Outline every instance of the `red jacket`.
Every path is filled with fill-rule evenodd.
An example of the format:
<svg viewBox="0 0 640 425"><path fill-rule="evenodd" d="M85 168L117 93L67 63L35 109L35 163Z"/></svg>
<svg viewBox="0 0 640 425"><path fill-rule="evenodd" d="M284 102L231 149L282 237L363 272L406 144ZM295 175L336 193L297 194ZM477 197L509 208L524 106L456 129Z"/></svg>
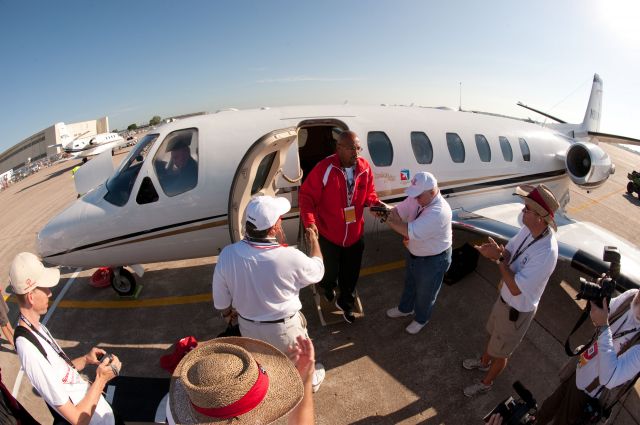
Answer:
<svg viewBox="0 0 640 425"><path fill-rule="evenodd" d="M346 223L344 216L344 209L347 205L347 181L346 172L342 169L338 156L334 154L319 162L308 175L299 192L299 200L300 216L305 227L315 223L320 234L334 244L345 247L353 245L362 237L364 225L363 212L365 206L373 205L379 202L375 189L373 173L368 162L364 158L358 157L354 172L354 186L351 206L355 207L356 222Z"/></svg>

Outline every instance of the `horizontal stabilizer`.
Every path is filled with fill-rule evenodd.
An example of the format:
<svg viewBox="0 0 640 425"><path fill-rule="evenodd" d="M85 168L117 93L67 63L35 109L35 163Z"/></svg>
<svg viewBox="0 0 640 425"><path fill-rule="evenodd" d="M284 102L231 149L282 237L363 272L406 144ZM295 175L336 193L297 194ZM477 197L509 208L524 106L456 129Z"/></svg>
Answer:
<svg viewBox="0 0 640 425"><path fill-rule="evenodd" d="M589 136L597 138L599 142L604 143L616 143L621 144L640 145L640 139L637 139L629 137L617 135L608 134L604 133L589 131L588 134Z"/></svg>

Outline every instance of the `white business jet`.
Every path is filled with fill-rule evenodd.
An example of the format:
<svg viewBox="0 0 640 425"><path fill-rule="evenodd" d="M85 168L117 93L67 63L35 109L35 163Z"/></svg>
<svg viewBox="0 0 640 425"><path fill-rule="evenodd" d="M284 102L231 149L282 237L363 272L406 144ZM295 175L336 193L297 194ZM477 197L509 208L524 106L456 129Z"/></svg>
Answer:
<svg viewBox="0 0 640 425"><path fill-rule="evenodd" d="M372 164L378 196L390 205L401 201L414 173L428 170L438 177L441 191L454 209L454 226L507 240L518 231L517 216L522 207L512 195L517 185L545 183L565 207L569 200L570 183L588 190L603 184L614 170L614 164L596 142L640 143L639 140L598 133L601 109L602 81L596 74L583 123L577 124L558 123L551 125L481 113L434 108L394 106L306 106L238 111L227 110L166 124L142 138L114 173L110 156L101 155L79 170L75 178L78 192L85 195L50 221L37 235L38 252L48 263L77 267L111 266L114 270L112 285L121 294L133 293L136 280L122 266L131 266L139 276L144 269L139 264L216 255L226 245L242 238L245 206L253 195L264 194L287 197L294 206L284 221L289 240L296 240L298 229L298 189L304 177L319 160L333 153L337 133L349 129L359 134L363 145L362 155ZM593 224L573 221L561 211L557 215L560 256L580 270L599 274L609 268L601 259L604 245L617 245L622 255L622 286L640 285L640 252L633 244ZM367 229L373 229L374 218L368 217Z"/></svg>
<svg viewBox="0 0 640 425"><path fill-rule="evenodd" d="M69 153L75 158L82 158L86 163L86 159L92 156L98 155L106 151L112 151L118 147L125 146L127 142L123 137L116 133L102 133L94 135L76 138L63 147L65 153Z"/></svg>

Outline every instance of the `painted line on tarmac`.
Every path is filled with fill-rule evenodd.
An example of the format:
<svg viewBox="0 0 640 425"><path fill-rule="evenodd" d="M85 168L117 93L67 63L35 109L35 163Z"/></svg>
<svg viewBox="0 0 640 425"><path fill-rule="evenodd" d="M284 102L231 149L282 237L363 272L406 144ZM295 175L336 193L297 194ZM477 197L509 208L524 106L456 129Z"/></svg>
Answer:
<svg viewBox="0 0 640 425"><path fill-rule="evenodd" d="M162 307L174 305L192 304L208 302L212 302L212 295L209 291L209 293L181 296L164 297L141 300L120 300L98 301L80 301L68 300L60 301L58 307L63 308L88 309L122 309L152 307ZM360 276L367 276L379 273L402 268L405 266L405 260L398 261L365 268L361 270Z"/></svg>
<svg viewBox="0 0 640 425"><path fill-rule="evenodd" d="M48 311L41 323L46 326L56 308L58 307L62 299L67 292L72 283L78 275L82 269L81 268L77 268L71 277L68 279L63 288L57 296L54 302L48 310ZM12 392L13 397L16 398L18 394L21 384L24 373L24 371L21 367L17 375Z"/></svg>
<svg viewBox="0 0 640 425"><path fill-rule="evenodd" d="M624 189L619 189L603 196L586 202L579 206L567 209L567 213L575 213L581 211L590 207L610 197L620 193L624 191Z"/></svg>

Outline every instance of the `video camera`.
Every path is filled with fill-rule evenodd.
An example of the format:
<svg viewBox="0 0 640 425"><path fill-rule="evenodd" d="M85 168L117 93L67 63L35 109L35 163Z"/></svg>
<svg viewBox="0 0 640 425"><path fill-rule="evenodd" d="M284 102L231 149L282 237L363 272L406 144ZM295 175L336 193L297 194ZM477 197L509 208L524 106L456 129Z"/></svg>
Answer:
<svg viewBox="0 0 640 425"><path fill-rule="evenodd" d="M608 304L612 296L616 286L616 280L619 276L621 271L620 260L621 256L617 248L612 246L604 246L603 261L611 263L609 269L605 276L599 283L587 281L586 279L580 277L580 289L575 299L583 299L589 301L593 301L598 307L603 308L602 299L606 298Z"/></svg>
<svg viewBox="0 0 640 425"><path fill-rule="evenodd" d="M503 425L534 424L537 411L537 403L531 392L527 389L518 380L512 385L519 399L515 399L511 396L499 404L488 414L483 418L484 422L488 422L491 416L496 413L500 414L503 419Z"/></svg>
<svg viewBox="0 0 640 425"><path fill-rule="evenodd" d="M374 206L370 206L370 210L376 213L380 219L380 222L383 223L386 221L391 211L392 210L388 208L384 205L372 205Z"/></svg>

